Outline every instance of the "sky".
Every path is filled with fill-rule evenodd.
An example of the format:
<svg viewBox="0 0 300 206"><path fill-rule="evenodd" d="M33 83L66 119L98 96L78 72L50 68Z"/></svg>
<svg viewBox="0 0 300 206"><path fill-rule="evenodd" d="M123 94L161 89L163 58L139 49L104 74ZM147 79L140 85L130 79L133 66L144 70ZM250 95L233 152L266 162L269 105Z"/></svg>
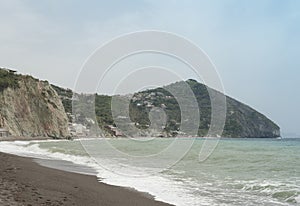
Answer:
<svg viewBox="0 0 300 206"><path fill-rule="evenodd" d="M93 52L106 42L123 34L143 30L160 30L170 32L184 37L195 43L199 47L208 55L216 67L223 85L226 94L251 106L276 122L281 128L282 132L300 134L300 92L298 84L300 80L300 1L292 0L221 0L203 1L147 0L113 1L46 0L42 1L26 0L0 0L0 67L12 68L23 74L29 74L41 79L45 79L55 84L73 89L78 76L84 64Z"/></svg>

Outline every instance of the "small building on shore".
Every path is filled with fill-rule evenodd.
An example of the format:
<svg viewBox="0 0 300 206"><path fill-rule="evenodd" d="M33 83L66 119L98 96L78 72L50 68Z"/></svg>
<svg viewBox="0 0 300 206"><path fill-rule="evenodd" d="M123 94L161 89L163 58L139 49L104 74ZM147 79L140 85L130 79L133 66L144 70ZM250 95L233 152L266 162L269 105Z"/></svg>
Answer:
<svg viewBox="0 0 300 206"><path fill-rule="evenodd" d="M117 129L117 128L112 125L108 125L104 127L107 128L112 135L116 137L120 137L124 136L122 132Z"/></svg>
<svg viewBox="0 0 300 206"><path fill-rule="evenodd" d="M9 131L8 130L4 128L0 128L0 138L3 137L8 137L9 135Z"/></svg>
<svg viewBox="0 0 300 206"><path fill-rule="evenodd" d="M77 137L81 137L88 136L89 132L89 129L85 128L87 127L81 124L71 123L70 122L68 128L71 135Z"/></svg>

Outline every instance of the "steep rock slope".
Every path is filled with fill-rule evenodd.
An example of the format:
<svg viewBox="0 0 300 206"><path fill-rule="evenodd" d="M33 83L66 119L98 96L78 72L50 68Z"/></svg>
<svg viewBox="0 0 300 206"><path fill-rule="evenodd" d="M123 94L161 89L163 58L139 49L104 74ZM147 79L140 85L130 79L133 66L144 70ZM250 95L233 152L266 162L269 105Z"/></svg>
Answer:
<svg viewBox="0 0 300 206"><path fill-rule="evenodd" d="M0 69L0 84L1 88L0 93L0 127L3 127L7 129L12 136L30 136L34 137L36 136L65 137L69 136L67 116L61 101L56 92L47 81L40 81L30 76L17 75L12 71Z"/></svg>

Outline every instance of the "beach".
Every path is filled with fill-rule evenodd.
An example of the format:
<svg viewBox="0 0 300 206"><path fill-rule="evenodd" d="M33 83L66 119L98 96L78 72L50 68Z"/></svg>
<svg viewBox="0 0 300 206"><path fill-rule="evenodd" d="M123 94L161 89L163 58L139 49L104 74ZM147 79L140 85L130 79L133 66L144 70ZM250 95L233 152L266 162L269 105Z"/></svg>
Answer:
<svg viewBox="0 0 300 206"><path fill-rule="evenodd" d="M41 166L36 163L30 158L26 158L8 154L0 153L0 205L5 206L24 205L28 206L41 205L53 206L64 205L69 206L73 205L84 206L96 205L107 206L136 206L140 205L149 206L167 206L168 204L156 201L148 194L138 192L134 190L100 183L95 176L84 175L62 171Z"/></svg>

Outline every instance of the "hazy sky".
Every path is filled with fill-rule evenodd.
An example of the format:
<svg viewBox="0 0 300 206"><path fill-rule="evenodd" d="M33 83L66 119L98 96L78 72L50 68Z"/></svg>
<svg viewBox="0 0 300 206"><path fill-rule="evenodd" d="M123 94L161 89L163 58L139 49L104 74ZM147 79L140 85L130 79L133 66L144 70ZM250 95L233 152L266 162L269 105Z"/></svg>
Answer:
<svg viewBox="0 0 300 206"><path fill-rule="evenodd" d="M48 0L41 1L27 0L0 0L0 67L14 68L21 73L26 73L62 86L73 88L79 71L89 55L105 42L119 35L139 30L162 30L176 33L189 39L195 43L207 53L215 64L223 82L226 93L231 96L253 107L266 115L280 125L283 132L293 132L300 133L300 93L298 85L300 78L300 1L294 0L243 0L192 1L150 0L110 1Z"/></svg>

